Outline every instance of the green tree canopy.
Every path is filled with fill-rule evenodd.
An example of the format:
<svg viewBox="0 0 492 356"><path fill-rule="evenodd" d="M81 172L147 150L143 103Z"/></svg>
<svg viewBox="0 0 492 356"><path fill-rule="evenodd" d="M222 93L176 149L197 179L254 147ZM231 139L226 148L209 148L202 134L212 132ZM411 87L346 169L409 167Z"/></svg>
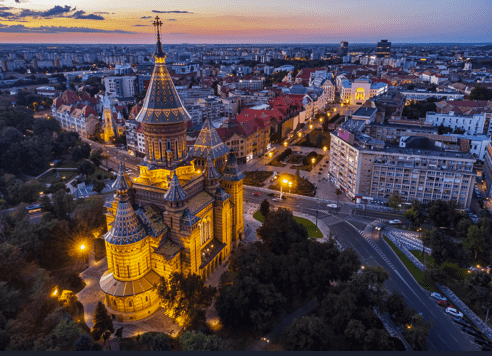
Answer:
<svg viewBox="0 0 492 356"><path fill-rule="evenodd" d="M204 322L204 312L211 304L215 296L217 291L215 287L206 286L200 276L193 274L184 275L181 273L173 272L168 281L163 277L158 287L158 293L161 299L161 304L169 311L172 318L177 320L182 325L189 326L193 324L199 324Z"/></svg>
<svg viewBox="0 0 492 356"><path fill-rule="evenodd" d="M112 334L114 331L113 323L111 318L108 314L105 305L100 301L99 301L95 310L93 318L93 325L91 329L91 333L95 340L99 340L105 331L109 330Z"/></svg>
<svg viewBox="0 0 492 356"><path fill-rule="evenodd" d="M187 331L179 337L180 344L184 352L185 351L223 351L223 342L220 338L215 335L207 335L201 332L193 332Z"/></svg>

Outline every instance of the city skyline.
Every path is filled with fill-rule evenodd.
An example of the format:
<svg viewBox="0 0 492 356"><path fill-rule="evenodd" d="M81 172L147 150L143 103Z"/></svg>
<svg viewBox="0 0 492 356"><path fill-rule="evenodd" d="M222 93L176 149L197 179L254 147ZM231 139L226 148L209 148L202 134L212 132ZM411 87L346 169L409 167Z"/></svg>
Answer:
<svg viewBox="0 0 492 356"><path fill-rule="evenodd" d="M342 40L361 43L374 43L384 37L395 43L481 43L490 41L491 28L487 21L487 15L490 11L490 3L481 0L473 1L465 7L462 2L451 0L428 1L420 0L389 2L381 0L371 2L335 1L328 3L313 1L302 5L290 0L279 3L273 0L261 1L234 1L225 5L216 0L205 2L182 1L176 6L163 6L156 1L148 1L136 11L131 0L123 0L110 6L95 1L79 0L66 1L54 0L49 5L40 0L2 0L0 4L0 38L2 43L66 43L68 38L70 43L151 44L155 38L152 20L157 14L163 21L163 43L173 44L188 43L232 44L237 43L267 44L282 43L336 43Z"/></svg>

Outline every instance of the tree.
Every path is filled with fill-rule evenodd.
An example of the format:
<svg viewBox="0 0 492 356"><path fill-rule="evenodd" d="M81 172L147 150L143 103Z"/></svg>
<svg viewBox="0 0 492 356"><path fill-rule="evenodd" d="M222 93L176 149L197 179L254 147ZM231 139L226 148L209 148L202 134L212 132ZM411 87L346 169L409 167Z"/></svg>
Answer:
<svg viewBox="0 0 492 356"><path fill-rule="evenodd" d="M91 148L89 144L87 143L79 143L78 145L73 147L71 150L72 159L77 162L81 160L82 159L88 159L90 156Z"/></svg>
<svg viewBox="0 0 492 356"><path fill-rule="evenodd" d="M422 239L423 245L432 248L432 256L434 259L436 266L440 266L442 263L447 261L458 264L460 266L465 266L468 264L468 260L467 256L462 249L453 242L448 236L435 228L431 230L424 230L422 234Z"/></svg>
<svg viewBox="0 0 492 356"><path fill-rule="evenodd" d="M404 324L410 321L411 317L410 311L406 305L402 294L398 293L394 293L389 295L386 301L385 308L392 319L396 321L399 324Z"/></svg>
<svg viewBox="0 0 492 356"><path fill-rule="evenodd" d="M338 209L339 200L339 196L343 194L342 190L339 188L338 187L335 191L335 193L337 196L337 207Z"/></svg>
<svg viewBox="0 0 492 356"><path fill-rule="evenodd" d="M156 333L150 332L141 335L139 339L139 343L143 345L147 346L150 351L170 351L171 347L168 336L166 334L159 332Z"/></svg>
<svg viewBox="0 0 492 356"><path fill-rule="evenodd" d="M116 329L115 333L115 337L118 337L116 338L121 339L123 335L124 326L123 328L123 326L121 327L117 329Z"/></svg>
<svg viewBox="0 0 492 356"><path fill-rule="evenodd" d="M163 277L158 287L158 293L164 308L169 311L172 318L178 321L179 324L187 326L200 324L204 322L204 312L211 304L215 296L217 291L215 287L206 286L200 276L191 273L185 276L181 273L173 272L168 281Z"/></svg>
<svg viewBox="0 0 492 356"><path fill-rule="evenodd" d="M285 330L282 336L283 344L287 351L321 351L329 349L326 336L329 332L328 329L322 319L318 317L306 316L299 319L295 319L293 323Z"/></svg>
<svg viewBox="0 0 492 356"><path fill-rule="evenodd" d="M90 156L90 161L97 167L99 167L101 164L104 158L102 149L98 149L100 150L93 151L91 155Z"/></svg>
<svg viewBox="0 0 492 356"><path fill-rule="evenodd" d="M295 221L291 211L281 208L270 212L265 218L265 220L261 227L257 229L258 237L262 240L263 244L267 250L275 254L286 254L291 245L291 244L307 240L308 236L306 228Z"/></svg>
<svg viewBox="0 0 492 356"><path fill-rule="evenodd" d="M405 211L405 216L410 222L412 226L412 228L416 229L419 228L423 221L423 217L422 208L420 202L416 200L415 199L412 203L411 207Z"/></svg>
<svg viewBox="0 0 492 356"><path fill-rule="evenodd" d="M91 174L92 175L95 171L95 167L91 161L86 160L85 159L79 167L79 173L86 176L87 180Z"/></svg>
<svg viewBox="0 0 492 356"><path fill-rule="evenodd" d="M108 314L105 305L100 301L99 301L95 310L93 318L93 325L91 329L91 333L95 340L99 340L105 331L109 330L112 334L114 331L113 323L111 318Z"/></svg>
<svg viewBox="0 0 492 356"><path fill-rule="evenodd" d="M488 273L481 271L477 272L473 271L464 282L465 287L468 292L468 296L472 301L476 301L480 303L485 303L490 297L490 293L488 287L489 283L491 282L491 278Z"/></svg>
<svg viewBox="0 0 492 356"><path fill-rule="evenodd" d="M443 284L445 283L445 276L443 270L440 268L429 268L429 267L424 270L424 277L432 283L436 283Z"/></svg>
<svg viewBox="0 0 492 356"><path fill-rule="evenodd" d="M465 239L462 241L464 248L471 251L474 255L475 260L477 259L478 253L484 251L485 238L484 227L480 228L476 225L472 225L469 229Z"/></svg>
<svg viewBox="0 0 492 356"><path fill-rule="evenodd" d="M90 337L87 334L83 334L76 340L75 345L75 351L92 351L93 349L93 343Z"/></svg>
<svg viewBox="0 0 492 356"><path fill-rule="evenodd" d="M64 310L74 317L76 317L79 311L78 308L78 300L76 294L69 290L63 290L58 299L62 304Z"/></svg>
<svg viewBox="0 0 492 356"><path fill-rule="evenodd" d="M52 332L52 334L55 338L56 342L56 346L63 351L68 351L73 350L74 344L83 333L82 329L80 328L75 320L68 319L64 319L58 324Z"/></svg>
<svg viewBox="0 0 492 356"><path fill-rule="evenodd" d="M429 334L432 327L433 323L432 321L426 322L421 315L415 315L413 321L413 325L409 328L405 328L403 335L414 351L423 351L427 349L427 343Z"/></svg>
<svg viewBox="0 0 492 356"><path fill-rule="evenodd" d="M106 187L106 182L105 184L104 180L100 180L95 178L92 181L93 186L92 190L98 192L96 193L101 194L102 190Z"/></svg>
<svg viewBox="0 0 492 356"><path fill-rule="evenodd" d="M459 221L459 222L456 228L456 237L463 241L467 238L468 232L470 228L472 225L472 221L468 218L464 218Z"/></svg>
<svg viewBox="0 0 492 356"><path fill-rule="evenodd" d="M366 333L366 330L363 324L360 320L356 319L351 319L348 323L346 328L344 332L345 337L346 337L353 342L357 344L362 344L364 341Z"/></svg>
<svg viewBox="0 0 492 356"><path fill-rule="evenodd" d="M259 210L263 217L266 217L268 214L270 210L270 205L267 199L264 199L261 204Z"/></svg>
<svg viewBox="0 0 492 356"><path fill-rule="evenodd" d="M223 341L215 335L207 335L201 332L193 332L187 331L179 337L180 344L184 352L185 351L223 351Z"/></svg>
<svg viewBox="0 0 492 356"><path fill-rule="evenodd" d="M492 100L492 90L481 86L479 85L477 86L471 90L469 98L471 100Z"/></svg>
<svg viewBox="0 0 492 356"><path fill-rule="evenodd" d="M393 191L393 193L388 200L388 206L392 208L394 212L401 207L402 198L401 197L396 191Z"/></svg>

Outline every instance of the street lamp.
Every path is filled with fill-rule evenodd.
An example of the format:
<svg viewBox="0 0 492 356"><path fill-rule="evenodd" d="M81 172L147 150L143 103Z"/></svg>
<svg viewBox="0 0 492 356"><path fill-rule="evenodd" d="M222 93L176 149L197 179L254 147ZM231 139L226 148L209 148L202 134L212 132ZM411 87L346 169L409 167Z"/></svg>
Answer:
<svg viewBox="0 0 492 356"><path fill-rule="evenodd" d="M83 244L80 245L80 250L83 251L85 250L86 246Z"/></svg>
<svg viewBox="0 0 492 356"><path fill-rule="evenodd" d="M289 188L289 195L291 193L292 181L290 181L288 182Z"/></svg>
<svg viewBox="0 0 492 356"><path fill-rule="evenodd" d="M311 123L309 126L309 129L313 129L313 125Z"/></svg>
<svg viewBox="0 0 492 356"><path fill-rule="evenodd" d="M301 137L302 135L302 133L300 131L298 134L298 137Z"/></svg>
<svg viewBox="0 0 492 356"><path fill-rule="evenodd" d="M287 141L284 141L283 145L286 147L287 147L288 143Z"/></svg>
<svg viewBox="0 0 492 356"><path fill-rule="evenodd" d="M324 152L328 151L327 150L327 146L324 146L323 149Z"/></svg>
<svg viewBox="0 0 492 356"><path fill-rule="evenodd" d="M313 167L316 160L315 158L311 158L313 159L311 160Z"/></svg>
<svg viewBox="0 0 492 356"><path fill-rule="evenodd" d="M322 123L323 122L323 118L320 117L319 121Z"/></svg>

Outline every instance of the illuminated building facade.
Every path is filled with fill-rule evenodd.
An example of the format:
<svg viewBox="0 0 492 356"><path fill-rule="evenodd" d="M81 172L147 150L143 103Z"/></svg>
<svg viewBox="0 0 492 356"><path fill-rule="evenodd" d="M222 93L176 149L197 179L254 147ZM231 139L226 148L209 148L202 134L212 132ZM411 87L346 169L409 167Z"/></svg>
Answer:
<svg viewBox="0 0 492 356"><path fill-rule="evenodd" d="M106 204L108 233L103 236L106 246L108 269L100 280L100 286L105 295L105 303L114 320L125 321L139 320L150 315L159 308L157 286L162 276L168 278L172 272L193 273L206 279L239 243L244 231L243 214L243 184L244 174L238 169L236 158L222 141L210 122L206 120L193 148L186 153L186 123L190 118L177 93L167 69L158 31L154 72L141 110L136 119L143 127L146 151L146 157L139 167L140 175L132 181L125 174L121 164L115 186L116 193L113 200ZM161 24L157 17L154 23L158 30Z"/></svg>

